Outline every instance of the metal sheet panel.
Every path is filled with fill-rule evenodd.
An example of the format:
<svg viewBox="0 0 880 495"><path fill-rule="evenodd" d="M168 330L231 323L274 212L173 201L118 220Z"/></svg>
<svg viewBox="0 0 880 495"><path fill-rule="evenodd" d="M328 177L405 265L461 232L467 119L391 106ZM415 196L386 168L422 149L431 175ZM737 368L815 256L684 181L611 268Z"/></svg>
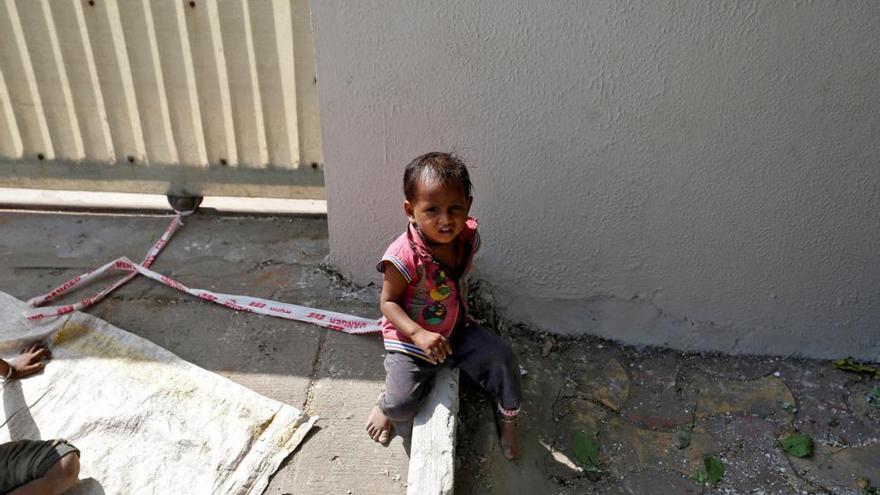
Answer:
<svg viewBox="0 0 880 495"><path fill-rule="evenodd" d="M0 185L109 191L268 196L323 198L323 177L312 36L307 0L126 0L2 0L0 7Z"/></svg>

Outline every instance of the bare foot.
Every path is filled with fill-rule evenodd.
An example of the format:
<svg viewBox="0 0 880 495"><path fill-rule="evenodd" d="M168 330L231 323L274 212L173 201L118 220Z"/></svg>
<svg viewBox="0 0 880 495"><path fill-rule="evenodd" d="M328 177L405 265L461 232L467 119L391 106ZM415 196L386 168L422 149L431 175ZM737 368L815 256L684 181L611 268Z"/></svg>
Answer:
<svg viewBox="0 0 880 495"><path fill-rule="evenodd" d="M366 426L366 430L371 439L387 447L390 442L393 427L390 421L381 411L377 406L374 407L368 418Z"/></svg>
<svg viewBox="0 0 880 495"><path fill-rule="evenodd" d="M517 435L517 426L516 421L506 421L502 420L500 423L500 444L504 457L509 460L515 460L519 455L519 449Z"/></svg>

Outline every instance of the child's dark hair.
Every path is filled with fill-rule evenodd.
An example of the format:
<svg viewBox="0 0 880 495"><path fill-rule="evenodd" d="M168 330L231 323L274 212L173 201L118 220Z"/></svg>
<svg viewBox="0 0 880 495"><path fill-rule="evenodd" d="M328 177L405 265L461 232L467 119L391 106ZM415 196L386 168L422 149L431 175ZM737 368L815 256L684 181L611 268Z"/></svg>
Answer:
<svg viewBox="0 0 880 495"><path fill-rule="evenodd" d="M436 180L445 185L455 185L461 187L466 197L470 197L472 185L467 168L461 159L451 153L435 152L430 152L416 158L406 166L403 181L405 198L409 201L414 201L419 183L428 180Z"/></svg>

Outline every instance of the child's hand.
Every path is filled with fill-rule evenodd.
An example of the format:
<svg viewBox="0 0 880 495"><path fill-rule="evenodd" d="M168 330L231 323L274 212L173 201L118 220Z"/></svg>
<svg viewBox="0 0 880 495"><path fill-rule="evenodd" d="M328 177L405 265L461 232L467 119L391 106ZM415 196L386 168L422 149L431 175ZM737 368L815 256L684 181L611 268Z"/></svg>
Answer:
<svg viewBox="0 0 880 495"><path fill-rule="evenodd" d="M31 375L40 371L45 367L44 359L51 359L51 353L47 348L40 344L33 344L24 351L18 356L8 362L13 371L10 378L22 378Z"/></svg>
<svg viewBox="0 0 880 495"><path fill-rule="evenodd" d="M442 363L452 352L451 346L446 338L437 333L422 329L413 334L411 338L415 344L437 363Z"/></svg>

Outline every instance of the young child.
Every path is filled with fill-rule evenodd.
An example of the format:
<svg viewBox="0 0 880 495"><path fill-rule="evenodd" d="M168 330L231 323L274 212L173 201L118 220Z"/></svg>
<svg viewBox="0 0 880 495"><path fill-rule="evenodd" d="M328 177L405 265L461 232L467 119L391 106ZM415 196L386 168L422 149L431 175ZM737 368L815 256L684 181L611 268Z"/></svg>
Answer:
<svg viewBox="0 0 880 495"><path fill-rule="evenodd" d="M466 167L460 159L450 154L434 152L419 156L406 167L404 175L405 212L409 222L408 230L389 246L377 268L384 276L380 305L383 316L386 380L385 389L368 419L366 429L373 440L387 447L393 432L406 436L410 434L413 420L429 390L439 366L457 366L490 392L497 401L501 448L506 459L514 459L518 454L516 420L522 399L519 365L511 347L496 334L485 329L468 316L466 303L467 277L473 257L480 245L476 219L468 216L472 202L470 178Z"/></svg>
<svg viewBox="0 0 880 495"><path fill-rule="evenodd" d="M10 495L47 494L61 494L73 486L77 481L80 467L79 462L79 450L64 440L30 440L24 439L0 444L0 493L6 493ZM49 349L35 343L14 359L7 362L0 358L0 376L5 381L22 378L36 373L43 369L45 364L43 360L51 357Z"/></svg>

